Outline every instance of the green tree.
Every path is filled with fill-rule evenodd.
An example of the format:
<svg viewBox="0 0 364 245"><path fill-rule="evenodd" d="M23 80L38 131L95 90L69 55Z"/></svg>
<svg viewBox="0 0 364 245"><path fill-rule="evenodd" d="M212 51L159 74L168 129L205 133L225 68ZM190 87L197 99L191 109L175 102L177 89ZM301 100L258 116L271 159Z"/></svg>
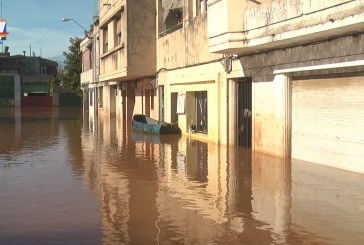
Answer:
<svg viewBox="0 0 364 245"><path fill-rule="evenodd" d="M69 39L71 44L68 48L68 52L62 52L65 57L64 65L64 69L61 75L62 86L66 92L74 94L82 98L82 92L80 84L80 75L82 71L82 59L80 47L81 39L77 37Z"/></svg>

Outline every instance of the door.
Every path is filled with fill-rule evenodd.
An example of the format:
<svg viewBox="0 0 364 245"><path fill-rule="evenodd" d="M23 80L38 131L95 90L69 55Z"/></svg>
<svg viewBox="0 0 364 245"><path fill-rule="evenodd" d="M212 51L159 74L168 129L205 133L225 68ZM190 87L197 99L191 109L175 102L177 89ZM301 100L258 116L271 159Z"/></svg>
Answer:
<svg viewBox="0 0 364 245"><path fill-rule="evenodd" d="M364 149L364 112L363 108L364 100L364 77L329 77L304 80L293 80L292 85L292 158L359 172L364 173L363 155Z"/></svg>
<svg viewBox="0 0 364 245"><path fill-rule="evenodd" d="M174 93L176 92L172 93L171 94L171 123L177 123L178 121L177 107L177 103L178 93Z"/></svg>
<svg viewBox="0 0 364 245"><path fill-rule="evenodd" d="M164 86L159 86L159 121L163 122L165 121L164 116Z"/></svg>
<svg viewBox="0 0 364 245"><path fill-rule="evenodd" d="M238 80L237 83L237 127L237 131L238 135L237 136L238 146L242 146L247 148L251 148L252 138L252 82L251 78L245 78L247 79Z"/></svg>

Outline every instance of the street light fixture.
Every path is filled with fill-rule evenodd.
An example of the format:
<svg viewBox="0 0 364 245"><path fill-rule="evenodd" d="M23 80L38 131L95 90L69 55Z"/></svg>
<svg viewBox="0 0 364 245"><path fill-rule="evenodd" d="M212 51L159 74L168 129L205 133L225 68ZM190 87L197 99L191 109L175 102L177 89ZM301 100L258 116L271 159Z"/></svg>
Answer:
<svg viewBox="0 0 364 245"><path fill-rule="evenodd" d="M93 39L94 38L90 36L88 31L80 24L75 20L72 18L62 18L63 23L64 22L73 21L75 23L84 30L85 34L89 39Z"/></svg>

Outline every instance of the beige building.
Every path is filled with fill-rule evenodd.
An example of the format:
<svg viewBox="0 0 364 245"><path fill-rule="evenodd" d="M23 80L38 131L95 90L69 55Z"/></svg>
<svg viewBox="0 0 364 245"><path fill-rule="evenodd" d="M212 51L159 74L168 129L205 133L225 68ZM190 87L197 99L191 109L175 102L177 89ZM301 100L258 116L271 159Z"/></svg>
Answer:
<svg viewBox="0 0 364 245"><path fill-rule="evenodd" d="M155 1L151 0L136 1L114 0L101 0L99 3L99 12L94 21L94 29L92 34L81 43L81 48L83 55L83 72L81 75L81 81L85 97L84 102L87 113L92 118L98 115L103 116L110 116L129 123L134 113L141 113L149 115L153 117L158 116L158 112L155 108L154 104L155 96L153 85L153 80L156 68L155 9Z"/></svg>
<svg viewBox="0 0 364 245"><path fill-rule="evenodd" d="M163 121L178 122L184 135L192 131L191 137L222 144L248 147L255 151L283 157L289 157L364 173L363 158L361 154L364 150L364 112L363 107L364 95L364 1L326 0L322 1L306 0L156 0L132 1L110 0L100 2L99 18L93 34L92 69L82 74L83 87L86 94L91 114L109 115L123 121L127 124L134 113L143 113ZM94 75L88 83L86 77L87 72ZM80 46L86 47L87 40Z"/></svg>

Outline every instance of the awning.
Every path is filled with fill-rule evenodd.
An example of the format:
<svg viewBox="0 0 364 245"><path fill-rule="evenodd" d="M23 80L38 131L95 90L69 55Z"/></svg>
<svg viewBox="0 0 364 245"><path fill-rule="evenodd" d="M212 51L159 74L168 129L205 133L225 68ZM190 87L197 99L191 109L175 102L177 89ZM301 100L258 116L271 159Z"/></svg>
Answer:
<svg viewBox="0 0 364 245"><path fill-rule="evenodd" d="M162 7L164 10L163 19L164 23L166 19L167 18L170 11L171 10L179 9L183 8L184 0L162 0Z"/></svg>

